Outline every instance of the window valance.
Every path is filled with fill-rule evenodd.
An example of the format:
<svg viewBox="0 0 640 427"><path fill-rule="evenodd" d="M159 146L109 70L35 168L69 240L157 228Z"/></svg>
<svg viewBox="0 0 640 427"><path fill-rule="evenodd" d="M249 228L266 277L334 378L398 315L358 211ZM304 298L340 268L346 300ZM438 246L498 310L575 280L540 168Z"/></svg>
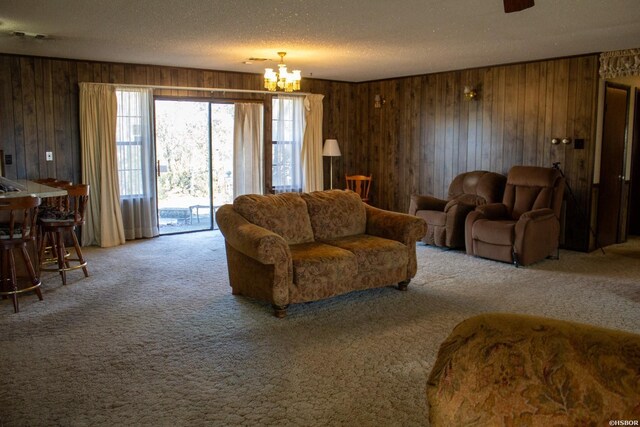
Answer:
<svg viewBox="0 0 640 427"><path fill-rule="evenodd" d="M624 50L600 53L600 66L599 73L602 78L612 78L628 76L640 76L640 49L630 49Z"/></svg>

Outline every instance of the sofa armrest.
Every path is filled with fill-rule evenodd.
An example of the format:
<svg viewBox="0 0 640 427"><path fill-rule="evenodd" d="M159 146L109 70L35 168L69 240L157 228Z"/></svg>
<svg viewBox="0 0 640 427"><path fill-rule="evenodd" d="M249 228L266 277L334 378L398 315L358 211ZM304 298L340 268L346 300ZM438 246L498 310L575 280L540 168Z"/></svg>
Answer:
<svg viewBox="0 0 640 427"><path fill-rule="evenodd" d="M560 320L506 313L488 313L467 319L458 325L441 345L435 362L427 382L426 395L428 400L430 424L439 426L467 424L482 425L610 425L613 419L637 419L640 390L637 377L638 355L640 336L627 332ZM581 402L566 406L565 402Z"/></svg>
<svg viewBox="0 0 640 427"><path fill-rule="evenodd" d="M491 220L503 219L507 218L508 214L507 207L502 203L492 203L475 207L475 211L479 212L485 218Z"/></svg>
<svg viewBox="0 0 640 427"><path fill-rule="evenodd" d="M439 199L431 196L423 195L412 195L411 198L409 212L410 215L415 215L418 210L423 210L444 211L447 204L447 200Z"/></svg>
<svg viewBox="0 0 640 427"><path fill-rule="evenodd" d="M233 209L232 205L224 205L216 211L216 220L221 232L229 244L242 253L258 261L263 264L273 264L290 261L291 257L289 246L283 238L277 234L257 225L251 223Z"/></svg>
<svg viewBox="0 0 640 427"><path fill-rule="evenodd" d="M372 235L398 241L408 246L414 245L416 241L423 237L426 233L426 222L422 219L411 215L384 210L367 205L365 205L367 218L366 227L366 233Z"/></svg>

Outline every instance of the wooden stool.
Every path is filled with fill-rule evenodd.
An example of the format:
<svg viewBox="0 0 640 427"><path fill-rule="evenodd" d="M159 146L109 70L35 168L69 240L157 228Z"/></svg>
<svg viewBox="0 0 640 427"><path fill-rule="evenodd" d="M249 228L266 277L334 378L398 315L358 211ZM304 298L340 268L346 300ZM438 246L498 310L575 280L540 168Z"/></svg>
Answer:
<svg viewBox="0 0 640 427"><path fill-rule="evenodd" d="M53 211L54 212L68 210L67 206L68 200L67 196L56 196L43 198L39 210L39 217L46 216L50 217L49 213ZM55 251L55 246L50 245L45 247L45 251L41 253L39 259L41 267L44 264L57 264L57 255ZM45 178L34 180L33 181L50 187L61 188L65 188L72 185L72 181L66 181L55 178ZM44 234L42 227L39 227L38 242L43 240ZM49 242L55 242L55 234L51 231L49 238ZM65 252L65 257L69 256L69 252Z"/></svg>
<svg viewBox="0 0 640 427"><path fill-rule="evenodd" d="M54 209L43 210L38 221L41 228L41 238L39 253L41 271L59 271L64 286L66 284L66 272L82 268L84 275L88 277L87 263L84 259L75 231L76 227L82 226L85 222L85 212L89 194L89 185L79 184L64 187L67 192L67 196L63 196L59 205ZM47 244L51 244L52 252L56 258L57 268L43 268L47 263L45 256ZM76 252L76 258L69 258L65 244L65 235L70 235ZM78 265L71 266L69 261L78 261Z"/></svg>
<svg viewBox="0 0 640 427"><path fill-rule="evenodd" d="M0 231L1 269L1 276L0 295L4 298L10 295L13 300L14 312L19 312L19 308L17 296L21 293L33 290L41 301L43 298L40 288L41 283L36 273L27 249L27 243L35 241L37 234L37 216L40 199L31 195L25 197L6 198L0 199L0 212L9 214L8 223L2 224ZM30 286L18 289L14 250L19 247L30 281Z"/></svg>

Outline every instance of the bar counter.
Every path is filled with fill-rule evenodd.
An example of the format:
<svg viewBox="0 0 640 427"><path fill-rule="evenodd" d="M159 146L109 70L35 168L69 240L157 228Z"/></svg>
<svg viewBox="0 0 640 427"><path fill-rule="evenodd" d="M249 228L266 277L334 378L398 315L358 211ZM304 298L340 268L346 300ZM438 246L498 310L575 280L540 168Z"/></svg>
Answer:
<svg viewBox="0 0 640 427"><path fill-rule="evenodd" d="M42 198L62 196L67 194L66 190L59 188L52 187L42 184L27 180L10 180L0 176L0 188L14 189L18 191L6 191L0 190L0 198L5 198L20 197L32 195Z"/></svg>

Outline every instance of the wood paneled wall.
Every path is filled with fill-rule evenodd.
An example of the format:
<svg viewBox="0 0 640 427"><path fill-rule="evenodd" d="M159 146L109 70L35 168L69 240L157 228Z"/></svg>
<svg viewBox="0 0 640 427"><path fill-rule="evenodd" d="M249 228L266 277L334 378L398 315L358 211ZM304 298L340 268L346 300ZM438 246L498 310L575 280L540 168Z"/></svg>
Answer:
<svg viewBox="0 0 640 427"><path fill-rule="evenodd" d="M580 213L588 211L593 170L597 88L597 55L577 57L458 71L361 83L337 82L303 78L303 90L324 95L323 133L325 138L337 138L343 155L334 161L334 188L344 187L344 174L369 173L373 174L372 205L406 213L411 194L418 193L445 197L452 178L464 171L482 169L505 173L516 164L549 166L560 161L577 200L577 206L568 197L566 247L586 250L588 235L587 218ZM261 75L169 67L92 62L8 55L0 55L0 138L5 154L13 154L14 164L6 167L7 177L28 178L54 176L79 182L81 176L78 107L78 82L166 85L190 87L225 87L239 89L262 89ZM238 94L170 90L156 94L181 97L244 98ZM556 136L585 139L585 149L575 149L573 144L552 146L550 140ZM465 101L463 94L464 85L474 86L479 92L477 101ZM374 108L374 97L377 93L386 101L380 109ZM54 151L54 162L45 162L45 151ZM325 183L329 182L329 159L325 158ZM252 99L270 99L263 95L245 95ZM266 102L265 115L270 117L270 103Z"/></svg>
<svg viewBox="0 0 640 427"><path fill-rule="evenodd" d="M587 249L587 216L590 200L590 185L592 181L597 89L597 55L570 58L458 71L356 84L356 119L351 140L346 144L343 167L346 173L371 173L374 178L372 186L372 203L381 208L407 212L411 193L428 194L446 198L449 184L457 174L467 171L482 169L506 174L512 165L533 165L550 167L559 161L577 200L577 207L567 195L567 226L565 236L566 247ZM574 145L551 145L551 138L584 139L585 149L575 149ZM468 102L463 95L464 85L470 85L478 91L478 99ZM374 98L377 93L386 101L381 108L374 108Z"/></svg>
<svg viewBox="0 0 640 427"><path fill-rule="evenodd" d="M153 85L188 87L206 87L263 90L262 75L242 73L144 65L93 62L0 54L0 148L13 157L13 164L6 166L6 177L31 179L51 177L79 182L81 178L80 161L79 96L79 83L84 82ZM346 141L350 121L346 117L350 112L350 90L353 84L314 79L303 79L302 90L324 94L324 135L332 135ZM154 95L161 96L216 99L250 99L265 100L265 154L270 165L271 96L262 94L245 94L230 92L210 92L179 90L157 90ZM45 151L53 151L54 161L45 161ZM270 173L266 178L266 185L270 188Z"/></svg>

